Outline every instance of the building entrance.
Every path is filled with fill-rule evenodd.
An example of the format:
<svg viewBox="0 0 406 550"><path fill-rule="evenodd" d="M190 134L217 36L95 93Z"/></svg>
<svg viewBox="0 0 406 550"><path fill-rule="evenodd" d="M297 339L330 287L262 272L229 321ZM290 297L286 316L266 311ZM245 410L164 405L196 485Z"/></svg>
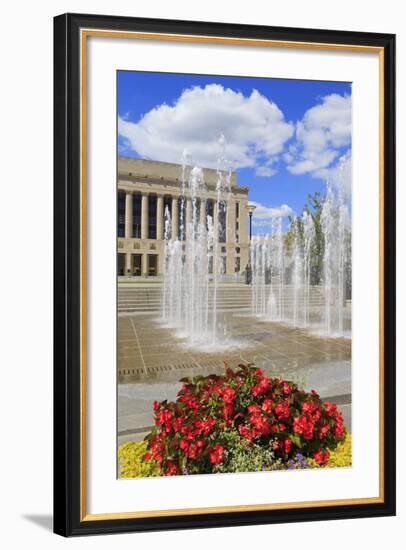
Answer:
<svg viewBox="0 0 406 550"><path fill-rule="evenodd" d="M132 272L133 276L141 276L142 272L142 255L140 254L136 254L132 255Z"/></svg>
<svg viewBox="0 0 406 550"><path fill-rule="evenodd" d="M125 254L121 253L118 253L117 256L117 275L119 276L123 276L125 273Z"/></svg>
<svg viewBox="0 0 406 550"><path fill-rule="evenodd" d="M156 276L157 274L157 261L158 257L155 253L154 255L150 254L148 256L148 276Z"/></svg>

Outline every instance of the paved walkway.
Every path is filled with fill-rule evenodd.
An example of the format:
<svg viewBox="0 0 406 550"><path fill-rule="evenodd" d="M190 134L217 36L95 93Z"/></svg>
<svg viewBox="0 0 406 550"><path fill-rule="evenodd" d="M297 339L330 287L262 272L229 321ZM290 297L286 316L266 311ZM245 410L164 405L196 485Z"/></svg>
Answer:
<svg viewBox="0 0 406 550"><path fill-rule="evenodd" d="M147 428L152 425L152 404L155 399L175 399L179 386L179 379L183 377L224 371L224 360L234 367L241 362L252 362L272 376L280 375L288 379L293 379L308 389L314 388L324 397L332 397L342 407L347 427L351 425L351 340L342 338L324 338L308 332L271 322L267 322L231 311L222 311L219 322L228 328L224 338L228 343L228 349L212 352L187 347L185 339L177 336L174 330L160 325L156 312L120 316L118 320L118 443L128 440L142 439Z"/></svg>

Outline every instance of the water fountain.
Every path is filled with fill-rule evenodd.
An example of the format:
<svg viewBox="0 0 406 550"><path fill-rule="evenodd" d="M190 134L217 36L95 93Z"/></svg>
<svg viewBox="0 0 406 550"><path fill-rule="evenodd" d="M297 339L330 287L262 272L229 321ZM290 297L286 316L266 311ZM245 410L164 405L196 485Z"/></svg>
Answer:
<svg viewBox="0 0 406 550"><path fill-rule="evenodd" d="M197 166L192 167L190 157L184 154L180 191L179 238L172 238L171 230L172 226L171 214L168 207L165 210L165 246L164 277L161 302L161 318L167 324L177 329L179 335L187 338L191 345L217 346L221 337L217 309L217 298L218 286L222 276L223 267L220 253L221 249L220 242L225 234L225 200L230 190L231 173L226 169L225 148L225 141L223 136L219 140L220 150L217 173L216 198L212 216L203 211L205 191L204 175L202 169Z"/></svg>
<svg viewBox="0 0 406 550"><path fill-rule="evenodd" d="M273 218L271 225L271 233L264 235L253 235L250 246L250 263L252 271L252 316L317 331L324 336L342 336L346 333L345 312L346 299L351 277L350 231L349 194L346 190L349 177L349 163L344 159L340 165L338 176L327 183L322 207L317 219L306 208L301 215L292 217L289 228L285 228L282 218ZM173 327L193 345L213 347L224 342L224 332L220 328L218 306L218 291L223 273L222 245L225 241L226 200L230 190L230 174L225 156L225 143L223 135L219 141L220 151L218 162L215 202L210 216L205 208L206 188L202 169L192 165L190 154L184 154L180 187L178 237L172 236L173 222L169 208L165 208L165 252L164 275L161 304L161 317L166 324Z"/></svg>
<svg viewBox="0 0 406 550"><path fill-rule="evenodd" d="M345 316L346 299L351 277L351 238L349 206L349 197L345 190L350 176L348 172L348 163L345 159L341 161L336 181L327 182L325 195L318 222L319 236L323 244L320 280L314 281L315 257L316 227L312 215L305 209L301 216L294 216L284 233L282 218L273 218L271 225L271 233L267 235L253 235L250 246L250 258L252 270L252 315L265 319L314 330L325 336L342 336L346 335Z"/></svg>
<svg viewBox="0 0 406 550"><path fill-rule="evenodd" d="M345 192L345 186L330 181L327 184L327 189L320 220L324 238L323 278L324 298L325 305L323 318L325 334L342 336L344 332L344 309L347 290L350 279L349 273L351 268L350 243L350 220L348 198ZM339 178L342 178L345 167L342 162L339 172Z"/></svg>

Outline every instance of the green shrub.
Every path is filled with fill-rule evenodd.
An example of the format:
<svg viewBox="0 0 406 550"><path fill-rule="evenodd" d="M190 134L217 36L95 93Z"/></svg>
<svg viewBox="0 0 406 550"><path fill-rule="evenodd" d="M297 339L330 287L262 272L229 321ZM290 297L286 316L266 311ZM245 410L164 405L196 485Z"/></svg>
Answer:
<svg viewBox="0 0 406 550"><path fill-rule="evenodd" d="M143 441L139 442L129 442L120 446L118 450L120 477L124 478L151 477L160 475L160 469L158 464L152 460L143 460L143 455L145 454L147 447L147 442Z"/></svg>
<svg viewBox="0 0 406 550"><path fill-rule="evenodd" d="M223 461L212 468L214 473L248 472L278 469L281 467L281 461L275 458L275 454L269 446L262 446L255 443L251 443L234 431L229 429L225 429L217 441L225 448Z"/></svg>
<svg viewBox="0 0 406 550"><path fill-rule="evenodd" d="M342 415L337 406L329 401L323 401L315 391L307 392L301 389L293 382L279 378L268 378L262 370L250 365L240 364L236 370L226 368L224 375L199 376L181 379L183 383L175 402L154 402L155 425L151 433L146 438L148 445L144 460L152 459L159 462L161 474L172 475L212 473L220 471L242 471L242 464L248 465L251 459L254 464L249 470L270 469L274 457L287 466L299 453L305 459L315 460L318 465L327 465L331 453L344 438L346 433ZM261 457L266 461L258 468Z"/></svg>

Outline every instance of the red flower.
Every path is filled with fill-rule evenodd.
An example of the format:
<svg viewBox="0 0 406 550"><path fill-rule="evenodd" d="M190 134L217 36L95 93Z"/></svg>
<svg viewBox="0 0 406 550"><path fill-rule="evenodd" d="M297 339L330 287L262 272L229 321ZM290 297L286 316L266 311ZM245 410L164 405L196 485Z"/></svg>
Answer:
<svg viewBox="0 0 406 550"><path fill-rule="evenodd" d="M303 403L302 408L303 413L307 414L311 414L316 410L316 406L311 402L309 401L307 401Z"/></svg>
<svg viewBox="0 0 406 550"><path fill-rule="evenodd" d="M292 441L289 437L285 439L284 438L283 445L283 449L285 453L285 454L289 454L291 452L292 446Z"/></svg>
<svg viewBox="0 0 406 550"><path fill-rule="evenodd" d="M271 433L271 424L268 418L265 416L257 414L253 414L249 417L250 423L255 427L259 434L263 436L268 435Z"/></svg>
<svg viewBox="0 0 406 550"><path fill-rule="evenodd" d="M169 460L165 473L166 476L171 476L176 474L177 472L177 467L175 463Z"/></svg>
<svg viewBox="0 0 406 550"><path fill-rule="evenodd" d="M194 438L195 434L195 432L188 426L183 426L180 431L186 438L186 439L191 440Z"/></svg>
<svg viewBox="0 0 406 550"><path fill-rule="evenodd" d="M279 419L284 420L288 419L290 415L290 407L288 402L286 401L279 401L276 405L274 409L275 414L277 415Z"/></svg>
<svg viewBox="0 0 406 550"><path fill-rule="evenodd" d="M293 427L294 432L299 433L297 434L303 435L304 439L309 440L313 439L314 431L314 423L310 420L308 420L305 416L295 417Z"/></svg>
<svg viewBox="0 0 406 550"><path fill-rule="evenodd" d="M222 391L222 396L225 402L225 403L229 404L232 403L233 400L235 395L235 390L232 388L228 386L226 386Z"/></svg>
<svg viewBox="0 0 406 550"><path fill-rule="evenodd" d="M216 465L214 464L219 464L223 459L224 453L224 449L221 445L217 444L209 448L209 456L211 464Z"/></svg>
<svg viewBox="0 0 406 550"><path fill-rule="evenodd" d="M181 429L183 422L183 421L182 417L177 417L173 423L173 429L175 433L179 431Z"/></svg>
<svg viewBox="0 0 406 550"><path fill-rule="evenodd" d="M337 406L331 402L329 401L325 401L324 403L324 407L328 416L331 417L335 414L337 410Z"/></svg>
<svg viewBox="0 0 406 550"><path fill-rule="evenodd" d="M200 449L195 443L191 443L187 453L188 458L195 459L198 455L200 453Z"/></svg>
<svg viewBox="0 0 406 550"><path fill-rule="evenodd" d="M192 396L187 395L183 395L178 398L179 403L180 402L182 402L186 404L191 410L198 411L199 407L197 403L195 398Z"/></svg>
<svg viewBox="0 0 406 550"><path fill-rule="evenodd" d="M319 439L323 439L327 434L329 432L330 428L328 424L325 424L321 426L319 430Z"/></svg>
<svg viewBox="0 0 406 550"><path fill-rule="evenodd" d="M337 423L333 430L334 434L337 438L342 438L345 432L345 429L342 423Z"/></svg>
<svg viewBox="0 0 406 550"><path fill-rule="evenodd" d="M194 421L194 425L195 425L199 434L202 433L207 436L209 432L210 432L215 425L215 421L212 417L208 416L206 420L197 419Z"/></svg>
<svg viewBox="0 0 406 550"><path fill-rule="evenodd" d="M314 421L312 422L317 422L321 417L321 412L319 409L314 412L314 413L311 414L311 419Z"/></svg>
<svg viewBox="0 0 406 550"><path fill-rule="evenodd" d="M270 399L264 399L263 404L262 402L262 407L261 407L263 411L268 413L271 412L272 402L272 400Z"/></svg>
<svg viewBox="0 0 406 550"><path fill-rule="evenodd" d="M157 436L152 439L150 446L151 456L153 460L157 460L161 462L163 461L163 456L162 454L164 450L164 446L162 442L161 441L159 436Z"/></svg>
<svg viewBox="0 0 406 550"><path fill-rule="evenodd" d="M289 395L291 392L291 387L289 383L288 382L284 382L282 386L282 391L284 395Z"/></svg>
<svg viewBox="0 0 406 550"><path fill-rule="evenodd" d="M166 432L170 432L171 430L171 424L173 416L171 412L165 409L161 409L156 415L155 420L155 424L158 426L164 426Z"/></svg>
<svg viewBox="0 0 406 550"><path fill-rule="evenodd" d="M186 454L189 448L189 444L188 441L182 439L179 444L180 449L182 449L185 453Z"/></svg>
<svg viewBox="0 0 406 550"><path fill-rule="evenodd" d="M268 378L262 378L259 383L251 388L251 393L256 397L265 394L268 390L270 385L269 380Z"/></svg>
<svg viewBox="0 0 406 550"><path fill-rule="evenodd" d="M153 410L156 412L158 409L160 404L156 399L153 403Z"/></svg>
<svg viewBox="0 0 406 550"><path fill-rule="evenodd" d="M321 466L327 464L328 461L330 457L330 455L328 451L324 451L320 448L315 452L313 453L313 457L317 463Z"/></svg>
<svg viewBox="0 0 406 550"><path fill-rule="evenodd" d="M253 434L252 430L249 429L249 427L243 424L241 424L238 426L238 430L241 436L251 440L253 436Z"/></svg>

